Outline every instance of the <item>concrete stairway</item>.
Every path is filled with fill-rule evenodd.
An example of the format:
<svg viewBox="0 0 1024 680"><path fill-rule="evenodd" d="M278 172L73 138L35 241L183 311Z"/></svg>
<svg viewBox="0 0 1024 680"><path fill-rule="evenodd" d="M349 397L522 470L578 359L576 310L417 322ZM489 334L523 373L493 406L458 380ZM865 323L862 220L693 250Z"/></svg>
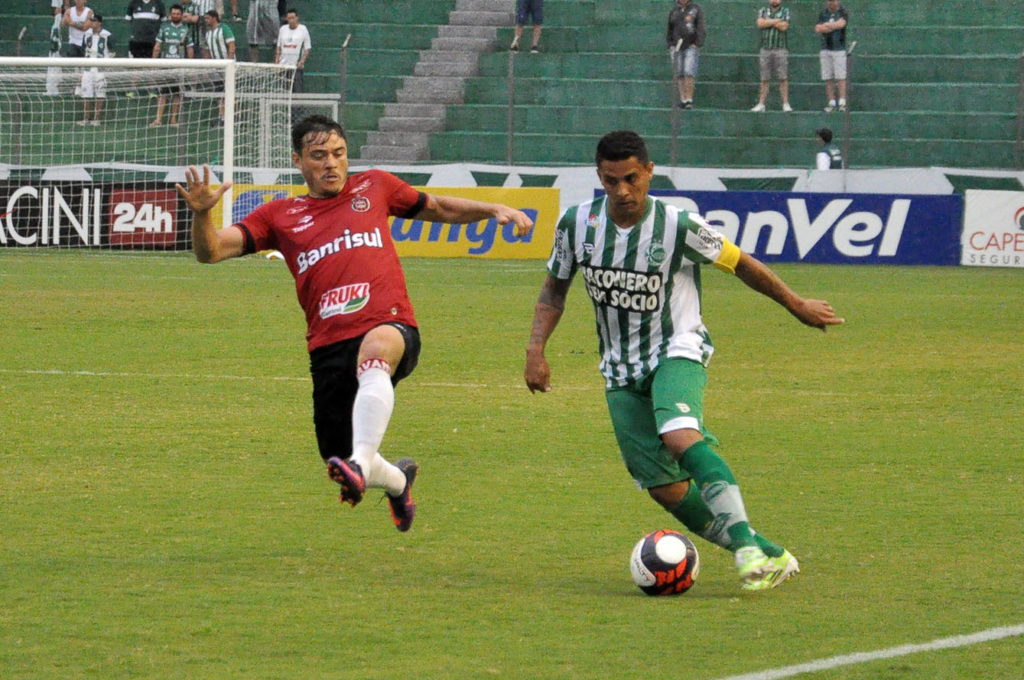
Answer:
<svg viewBox="0 0 1024 680"><path fill-rule="evenodd" d="M404 79L403 86L396 93L397 102L386 104L377 131L368 132L366 144L360 149L360 160L371 162L420 161L429 160L429 134L445 130L446 105L463 103L465 78L479 75L479 55L497 48L497 29L510 26L514 19L510 0L458 0L454 11L449 14L449 24L439 27L438 36L432 40L430 49L422 52L412 75Z"/></svg>

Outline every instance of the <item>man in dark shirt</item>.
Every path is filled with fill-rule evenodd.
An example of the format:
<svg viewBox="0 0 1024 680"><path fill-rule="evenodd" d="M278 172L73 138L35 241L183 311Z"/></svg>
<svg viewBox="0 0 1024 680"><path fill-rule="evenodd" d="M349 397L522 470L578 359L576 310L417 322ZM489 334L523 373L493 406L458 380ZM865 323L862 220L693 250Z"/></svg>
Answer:
<svg viewBox="0 0 1024 680"><path fill-rule="evenodd" d="M125 20L130 22L131 33L129 41L129 53L136 58L151 58L158 33L162 22L166 16L165 8L161 0L131 0L126 10Z"/></svg>
<svg viewBox="0 0 1024 680"><path fill-rule="evenodd" d="M847 62L846 43L846 28L849 17L847 10L841 6L839 0L827 0L827 4L820 14L814 31L821 36L820 62L821 66L821 78L825 82L828 101L825 112L830 113L835 110L846 111L846 93ZM837 88L839 97L837 102L836 95Z"/></svg>
<svg viewBox="0 0 1024 680"><path fill-rule="evenodd" d="M669 14L666 38L671 57L679 95L679 108L692 109L695 81L699 63L699 49L703 46L706 36L706 25L703 11L699 4L691 0L676 0L676 5Z"/></svg>

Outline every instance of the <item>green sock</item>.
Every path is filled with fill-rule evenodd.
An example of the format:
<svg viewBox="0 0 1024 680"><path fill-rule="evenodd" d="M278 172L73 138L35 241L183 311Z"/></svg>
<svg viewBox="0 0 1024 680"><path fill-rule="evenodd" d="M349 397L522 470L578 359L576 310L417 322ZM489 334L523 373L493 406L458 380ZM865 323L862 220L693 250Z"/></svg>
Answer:
<svg viewBox="0 0 1024 680"><path fill-rule="evenodd" d="M751 530L757 544L767 556L773 558L781 556L785 549L776 544L752 529Z"/></svg>
<svg viewBox="0 0 1024 680"><path fill-rule="evenodd" d="M743 547L758 546L757 541L749 525L740 490L730 469L723 459L703 440L684 450L679 463L690 472L699 490L701 498L714 518L712 525L708 530L714 537L708 539L733 551Z"/></svg>
<svg viewBox="0 0 1024 680"><path fill-rule="evenodd" d="M687 494L680 500L678 504L667 510L693 533L711 542L716 542L716 533L712 531L714 516L705 504L695 483L690 483ZM721 547L728 547L728 544Z"/></svg>

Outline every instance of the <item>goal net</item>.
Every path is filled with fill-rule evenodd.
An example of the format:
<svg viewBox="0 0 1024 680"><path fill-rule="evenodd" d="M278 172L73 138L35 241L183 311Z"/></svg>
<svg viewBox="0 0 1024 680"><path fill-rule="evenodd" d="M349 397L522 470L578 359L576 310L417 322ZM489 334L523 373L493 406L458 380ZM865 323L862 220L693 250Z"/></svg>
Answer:
<svg viewBox="0 0 1024 680"><path fill-rule="evenodd" d="M291 67L220 60L0 58L0 247L189 249L191 215L173 185L183 183L186 166L210 164L215 184L228 179L236 185L213 215L223 225L229 225L255 208L239 188L273 184L290 171L291 83L294 71Z"/></svg>

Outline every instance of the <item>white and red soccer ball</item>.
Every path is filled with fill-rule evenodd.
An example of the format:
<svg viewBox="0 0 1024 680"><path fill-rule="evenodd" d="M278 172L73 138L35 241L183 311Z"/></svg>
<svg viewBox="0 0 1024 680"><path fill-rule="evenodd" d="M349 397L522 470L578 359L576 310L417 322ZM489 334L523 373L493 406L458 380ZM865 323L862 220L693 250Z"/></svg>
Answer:
<svg viewBox="0 0 1024 680"><path fill-rule="evenodd" d="M630 557L630 569L633 580L642 591L649 595L677 595L685 592L692 587L699 573L700 561L698 552L692 541L680 532L669 530L659 530L647 534L635 546Z"/></svg>

